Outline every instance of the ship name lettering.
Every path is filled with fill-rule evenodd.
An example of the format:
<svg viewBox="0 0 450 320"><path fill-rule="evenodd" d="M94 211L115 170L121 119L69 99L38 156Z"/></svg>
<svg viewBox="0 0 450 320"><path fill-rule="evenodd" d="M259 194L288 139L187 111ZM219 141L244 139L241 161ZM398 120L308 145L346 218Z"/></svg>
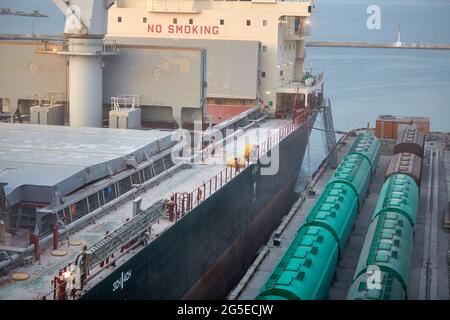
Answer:
<svg viewBox="0 0 450 320"><path fill-rule="evenodd" d="M131 277L131 270L128 270L126 273L122 272L121 273L120 278L116 280L113 284L113 292L114 292L119 289L122 290L123 290L125 284Z"/></svg>

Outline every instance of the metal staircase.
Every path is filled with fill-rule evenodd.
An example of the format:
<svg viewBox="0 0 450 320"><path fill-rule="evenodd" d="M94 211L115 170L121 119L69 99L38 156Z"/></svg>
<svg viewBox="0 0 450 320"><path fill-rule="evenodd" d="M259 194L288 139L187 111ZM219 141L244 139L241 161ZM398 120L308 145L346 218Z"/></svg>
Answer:
<svg viewBox="0 0 450 320"><path fill-rule="evenodd" d="M329 99L325 99L323 103L322 110L322 114L325 130L326 142L328 154L328 165L333 169L337 167L336 141L335 131L334 128L332 112L331 107L331 103Z"/></svg>
<svg viewBox="0 0 450 320"><path fill-rule="evenodd" d="M165 206L168 200L159 200L147 209L145 210L138 210L137 214L132 219L116 230L95 244L89 249L84 254L85 261L84 261L86 269L92 269L117 251L122 246L124 246L141 237L144 232L150 229L153 224L159 219L165 215Z"/></svg>

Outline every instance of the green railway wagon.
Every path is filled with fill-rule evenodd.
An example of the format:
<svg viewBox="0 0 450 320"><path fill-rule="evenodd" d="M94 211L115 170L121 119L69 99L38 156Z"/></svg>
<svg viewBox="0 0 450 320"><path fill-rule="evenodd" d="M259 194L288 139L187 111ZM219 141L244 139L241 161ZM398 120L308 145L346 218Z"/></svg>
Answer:
<svg viewBox="0 0 450 320"><path fill-rule="evenodd" d="M361 155L357 154L349 154L342 160L329 182L330 183L338 182L346 184L350 186L354 190L357 195L359 204L362 204L366 196L369 187L371 175L371 167L369 162L366 158Z"/></svg>
<svg viewBox="0 0 450 320"><path fill-rule="evenodd" d="M392 211L397 212L405 216L414 228L416 221L416 216L419 200L419 190L417 185L412 178L404 174L394 174L388 179L387 179L382 188L377 202L376 207L372 216L372 221L378 215L383 212Z"/></svg>
<svg viewBox="0 0 450 320"><path fill-rule="evenodd" d="M405 216L397 212L380 212L370 224L367 234L360 256L353 280L354 281L362 274L366 273L369 268L377 267L381 270L390 273L398 279L405 291L408 285L410 261L412 252L413 240L413 227Z"/></svg>
<svg viewBox="0 0 450 320"><path fill-rule="evenodd" d="M369 161L371 169L373 175L376 171L381 152L381 145L379 141L373 134L369 133L362 133L358 135L356 140L350 149L348 154L359 154L365 157Z"/></svg>
<svg viewBox="0 0 450 320"><path fill-rule="evenodd" d="M302 226L293 241L256 298L258 300L318 300L328 298L329 287L334 277L338 259L338 246L332 234L327 229L311 226Z"/></svg>
<svg viewBox="0 0 450 320"><path fill-rule="evenodd" d="M353 282L348 292L347 300L402 300L406 299L406 292L399 280L391 273L374 269L373 269L358 276Z"/></svg>
<svg viewBox="0 0 450 320"><path fill-rule="evenodd" d="M322 227L330 231L334 236L339 246L340 257L342 256L344 249L352 228L353 223L358 211L358 199L354 189L346 184L337 182L333 182L328 184L315 204L313 208L305 220L305 225Z"/></svg>

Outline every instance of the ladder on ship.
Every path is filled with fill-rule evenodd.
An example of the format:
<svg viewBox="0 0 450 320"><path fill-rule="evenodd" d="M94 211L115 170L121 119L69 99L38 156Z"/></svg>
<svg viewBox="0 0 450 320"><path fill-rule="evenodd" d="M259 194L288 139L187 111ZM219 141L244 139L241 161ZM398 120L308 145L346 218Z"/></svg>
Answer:
<svg viewBox="0 0 450 320"><path fill-rule="evenodd" d="M328 165L333 169L337 167L336 141L332 112L330 99L325 99L323 103L322 111L322 115L325 129L326 143L328 154Z"/></svg>
<svg viewBox="0 0 450 320"><path fill-rule="evenodd" d="M169 200L162 199L154 203L148 208L144 210L140 209L140 200L137 199L138 203L134 204L133 213L133 218L101 240L96 243L89 249L79 253L75 260L75 265L79 267L81 274L78 274L79 277L84 277L87 275L88 271L99 265L101 265L106 261L119 249L130 245L135 241L143 239L144 233L146 232L150 232L152 225L155 223L166 214L166 205Z"/></svg>

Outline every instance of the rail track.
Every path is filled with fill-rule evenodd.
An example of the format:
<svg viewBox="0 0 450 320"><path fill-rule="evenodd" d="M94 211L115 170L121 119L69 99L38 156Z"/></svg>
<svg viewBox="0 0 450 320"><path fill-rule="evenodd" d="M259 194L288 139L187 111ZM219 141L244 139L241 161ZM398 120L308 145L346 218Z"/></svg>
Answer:
<svg viewBox="0 0 450 320"><path fill-rule="evenodd" d="M420 279L419 295L420 300L433 300L437 299L437 243L438 207L439 165L439 151L435 144L430 143L428 145L429 160L428 185L426 212L424 243L424 248Z"/></svg>

